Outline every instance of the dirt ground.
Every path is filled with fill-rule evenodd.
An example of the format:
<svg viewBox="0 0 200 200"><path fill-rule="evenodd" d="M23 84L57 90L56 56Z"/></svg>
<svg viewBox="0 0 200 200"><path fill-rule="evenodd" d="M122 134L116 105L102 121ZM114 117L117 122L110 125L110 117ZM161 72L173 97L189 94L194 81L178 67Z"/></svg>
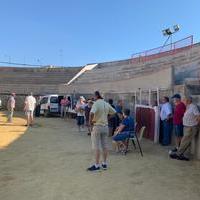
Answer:
<svg viewBox="0 0 200 200"><path fill-rule="evenodd" d="M22 118L21 119L21 114L14 114L16 115L13 120L13 123L8 125L7 122L7 113L5 112L0 112L0 150L7 147L10 144L16 140L20 137L26 132L27 128L28 127L22 126L26 124L26 120Z"/></svg>
<svg viewBox="0 0 200 200"><path fill-rule="evenodd" d="M0 119L0 199L5 200L92 200L191 200L200 200L200 162L196 161L184 162L185 161L170 160L167 153L168 149L153 144L149 141L143 140L142 145L145 157L141 157L138 151L133 150L125 156L114 153L110 150L109 165L109 170L96 173L90 173L85 170L92 161L92 156L90 148L90 139L85 132L79 133L73 119L45 118L37 118L35 127L26 129L24 119L20 118L20 114L15 120L13 125L9 125L5 124L5 117L1 112Z"/></svg>

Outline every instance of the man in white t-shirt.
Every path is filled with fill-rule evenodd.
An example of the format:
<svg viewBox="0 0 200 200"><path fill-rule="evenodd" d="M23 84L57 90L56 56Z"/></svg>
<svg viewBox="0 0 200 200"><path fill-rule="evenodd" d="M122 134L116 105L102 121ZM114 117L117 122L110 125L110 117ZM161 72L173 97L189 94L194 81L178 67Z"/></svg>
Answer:
<svg viewBox="0 0 200 200"><path fill-rule="evenodd" d="M24 109L27 119L27 125L25 126L32 126L33 124L34 112L36 105L36 100L32 93L30 93L30 95L26 97L24 105Z"/></svg>

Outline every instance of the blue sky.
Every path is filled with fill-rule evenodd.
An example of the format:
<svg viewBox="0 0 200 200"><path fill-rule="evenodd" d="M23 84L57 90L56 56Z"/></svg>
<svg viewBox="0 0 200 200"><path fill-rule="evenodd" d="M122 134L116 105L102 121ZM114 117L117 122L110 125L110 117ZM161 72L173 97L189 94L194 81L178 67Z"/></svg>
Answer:
<svg viewBox="0 0 200 200"><path fill-rule="evenodd" d="M73 66L78 66L93 63L130 58L131 54L162 45L165 39L162 35L161 30L175 24L180 24L181 30L174 36L174 40L180 39L192 34L196 42L200 42L200 25L199 27L200 14L199 10L200 6L200 0L170 0L166 1L156 0L142 0L138 1L134 0L0 0L0 22L1 26L0 43L0 61L22 62L47 65L46 64Z"/></svg>

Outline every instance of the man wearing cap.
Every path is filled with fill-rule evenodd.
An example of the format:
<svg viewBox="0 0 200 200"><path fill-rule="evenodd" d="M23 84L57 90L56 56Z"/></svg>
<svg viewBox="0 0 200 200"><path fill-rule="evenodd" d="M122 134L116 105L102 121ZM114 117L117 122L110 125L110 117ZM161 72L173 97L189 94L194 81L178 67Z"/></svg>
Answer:
<svg viewBox="0 0 200 200"><path fill-rule="evenodd" d="M16 97L15 93L12 93L9 98L8 102L7 103L8 114L8 118L7 122L10 123L14 122L13 121L13 117L15 106L15 95Z"/></svg>
<svg viewBox="0 0 200 200"><path fill-rule="evenodd" d="M181 101L181 97L180 94L175 94L172 98L174 101L175 107L173 117L173 122L175 134L176 145L175 149L171 150L175 152L176 152L180 145L182 137L183 137L183 118L186 108L185 104Z"/></svg>
<svg viewBox="0 0 200 200"><path fill-rule="evenodd" d="M100 91L96 91L95 94L95 103L94 103L90 112L90 117L89 121L90 125L93 125L93 128L91 134L92 147L95 152L95 163L86 170L91 171L99 171L100 169L100 151L102 148L102 153L103 161L101 165L101 166L105 171L107 168L107 163L108 147L108 143L107 139L108 135L108 115L114 115L116 112L114 108L106 102L104 101L99 92Z"/></svg>
<svg viewBox="0 0 200 200"><path fill-rule="evenodd" d="M184 114L183 120L184 130L184 135L182 139L179 147L177 151L178 152L170 152L170 157L173 159L184 160L188 161L189 160L188 158L184 156L184 153L190 145L192 140L197 134L199 131L200 113L196 105L192 103L192 97L187 97L185 100L186 107L186 111Z"/></svg>

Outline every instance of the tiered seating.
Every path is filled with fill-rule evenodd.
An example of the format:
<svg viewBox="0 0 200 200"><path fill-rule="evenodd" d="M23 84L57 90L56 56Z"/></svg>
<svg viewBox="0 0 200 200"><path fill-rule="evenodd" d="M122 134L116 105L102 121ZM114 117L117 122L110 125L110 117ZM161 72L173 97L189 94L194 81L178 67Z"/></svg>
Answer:
<svg viewBox="0 0 200 200"><path fill-rule="evenodd" d="M36 69L32 68L31 69L27 68L0 68L0 84L57 84L66 83L81 69L79 68L70 68L44 69L38 68L40 69L34 68Z"/></svg>
<svg viewBox="0 0 200 200"><path fill-rule="evenodd" d="M50 85L28 84L17 84L17 86L14 84L0 84L0 94L9 94L10 92L14 92L18 94L27 94L31 92L38 95L39 94L43 95L44 94L58 93L59 90L58 85Z"/></svg>
<svg viewBox="0 0 200 200"><path fill-rule="evenodd" d="M200 61L200 45L195 45L192 49L188 49L182 52L177 53L177 54L164 57L142 63L131 63L131 60L118 61L114 62L100 63L97 67L90 71L88 71L78 78L78 79L73 83L77 85L80 84L89 84L96 83L113 82L123 80L131 79L137 77L141 77L145 75L153 73L174 66L176 74L183 73L181 72L185 65L191 66L191 62L193 66L194 65Z"/></svg>
<svg viewBox="0 0 200 200"><path fill-rule="evenodd" d="M4 93L4 94L12 92L16 92L18 94L26 94L30 92L34 92L36 94L57 93L59 92L59 84L63 84L68 82L81 68L18 68L4 67L0 67L0 94Z"/></svg>

